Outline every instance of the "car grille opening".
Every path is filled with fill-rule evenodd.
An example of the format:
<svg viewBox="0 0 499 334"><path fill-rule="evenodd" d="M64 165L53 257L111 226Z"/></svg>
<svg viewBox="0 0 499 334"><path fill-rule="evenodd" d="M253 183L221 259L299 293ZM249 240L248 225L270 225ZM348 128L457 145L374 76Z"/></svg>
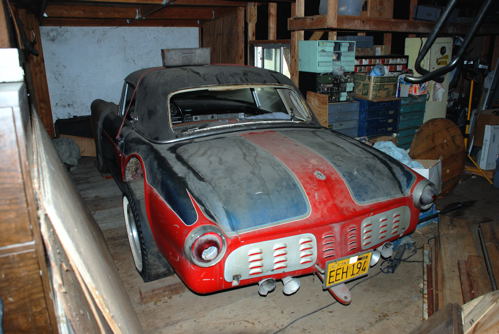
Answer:
<svg viewBox="0 0 499 334"><path fill-rule="evenodd" d="M357 251L359 247L358 238L358 234L357 232L358 230L356 225L351 225L346 228L345 238L346 246L347 251L350 252Z"/></svg>
<svg viewBox="0 0 499 334"><path fill-rule="evenodd" d="M323 258L326 260L330 258L334 258L337 256L336 249L336 239L334 233L330 232L327 232L322 235L322 248Z"/></svg>
<svg viewBox="0 0 499 334"><path fill-rule="evenodd" d="M361 227L361 239L362 249L367 249L387 240L404 233L408 229L410 218L410 212L408 207L403 207L393 209L386 212L369 217L363 220Z"/></svg>
<svg viewBox="0 0 499 334"><path fill-rule="evenodd" d="M271 270L277 270L287 268L288 261L287 256L287 245L284 243L276 243L273 247L273 269Z"/></svg>
<svg viewBox="0 0 499 334"><path fill-rule="evenodd" d="M263 271L263 253L262 249L258 248L253 248L248 251L248 263L249 275L251 276L261 274Z"/></svg>

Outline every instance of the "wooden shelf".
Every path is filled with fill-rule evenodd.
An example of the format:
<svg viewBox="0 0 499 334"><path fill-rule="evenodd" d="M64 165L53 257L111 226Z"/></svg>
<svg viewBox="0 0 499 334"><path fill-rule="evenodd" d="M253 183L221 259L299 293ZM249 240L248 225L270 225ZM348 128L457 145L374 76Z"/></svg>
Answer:
<svg viewBox="0 0 499 334"><path fill-rule="evenodd" d="M359 16L338 16L335 24L328 21L327 15L315 15L317 16L295 17L288 18L288 29L292 31L309 30L336 30L359 31L403 32L406 33L430 33L436 22L428 22L413 20L407 20L383 18L374 18ZM449 34L465 34L469 29L468 25L456 23L443 28L443 32ZM494 25L488 24L483 26L479 31L480 34L499 34L499 25Z"/></svg>

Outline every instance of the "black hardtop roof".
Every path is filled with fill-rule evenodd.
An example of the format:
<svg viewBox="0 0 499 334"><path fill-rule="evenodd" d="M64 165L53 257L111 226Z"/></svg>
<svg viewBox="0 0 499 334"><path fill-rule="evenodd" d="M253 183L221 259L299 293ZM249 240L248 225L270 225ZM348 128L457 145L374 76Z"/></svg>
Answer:
<svg viewBox="0 0 499 334"><path fill-rule="evenodd" d="M293 85L290 79L280 73L249 66L233 65L205 65L201 66L192 66L172 67L168 68L164 67L159 67L147 68L136 71L128 75L125 80L136 87L141 80L140 86L145 86L146 89L153 85L157 87L161 87L162 93L169 93L178 90L203 86L241 84L280 84Z"/></svg>
<svg viewBox="0 0 499 334"><path fill-rule="evenodd" d="M226 65L205 65L203 66L189 66L165 68L165 67L148 68L136 71L127 76L125 81L136 87L136 98L135 109L138 119L135 123L135 128L141 132L146 138L157 141L162 141L174 138L173 130L169 126L169 112L167 104L167 97L172 93L179 90L221 85L272 84L294 86L291 80L280 73L248 66Z"/></svg>

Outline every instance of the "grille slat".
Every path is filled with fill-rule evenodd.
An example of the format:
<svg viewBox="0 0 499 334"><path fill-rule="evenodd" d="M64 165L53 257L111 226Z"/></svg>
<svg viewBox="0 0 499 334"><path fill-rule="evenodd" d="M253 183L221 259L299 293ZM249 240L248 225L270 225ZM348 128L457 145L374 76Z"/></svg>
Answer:
<svg viewBox="0 0 499 334"><path fill-rule="evenodd" d="M366 218L361 225L361 243L362 249L366 249L385 240L401 234L408 228L410 215L410 211L408 207L404 206L399 208L393 209L383 213Z"/></svg>
<svg viewBox="0 0 499 334"><path fill-rule="evenodd" d="M324 233L322 236L322 251L324 259L333 258L337 257L336 256L335 243L336 243L335 236L333 233L327 232L329 233Z"/></svg>

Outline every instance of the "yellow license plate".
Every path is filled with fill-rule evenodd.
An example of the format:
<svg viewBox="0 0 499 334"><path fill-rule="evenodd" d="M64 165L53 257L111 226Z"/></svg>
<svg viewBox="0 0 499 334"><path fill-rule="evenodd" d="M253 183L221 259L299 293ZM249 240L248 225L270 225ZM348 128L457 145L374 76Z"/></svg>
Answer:
<svg viewBox="0 0 499 334"><path fill-rule="evenodd" d="M343 283L362 276L366 275L370 266L371 252L367 252L359 255L351 256L342 259L331 261L326 264L326 278L324 284L326 289L338 284Z"/></svg>

